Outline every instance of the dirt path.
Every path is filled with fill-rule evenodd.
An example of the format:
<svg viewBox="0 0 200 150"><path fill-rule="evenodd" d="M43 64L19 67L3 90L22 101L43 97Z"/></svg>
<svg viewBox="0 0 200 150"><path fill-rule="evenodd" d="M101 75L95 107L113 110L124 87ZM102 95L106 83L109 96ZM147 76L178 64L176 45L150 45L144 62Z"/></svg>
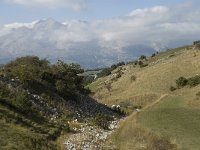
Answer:
<svg viewBox="0 0 200 150"><path fill-rule="evenodd" d="M168 96L168 94L165 94L161 95L161 97L157 99L157 100L150 104L146 106L142 109L142 111L146 110L146 109L151 107L160 102L164 97Z"/></svg>
<svg viewBox="0 0 200 150"><path fill-rule="evenodd" d="M148 105L144 107L140 111L136 112L134 112L129 116L125 118L116 120L112 122L111 122L110 126L112 126L112 130L106 130L100 129L96 127L87 125L88 124L83 124L79 130L77 130L77 133L73 134L67 139L65 141L63 144L65 145L65 150L90 150L101 149L104 144L104 143L108 137L109 136L118 128L120 124L125 122L125 121L131 117L133 117L139 113L151 107L160 102L163 98L167 96L169 94L165 94L160 97L160 98Z"/></svg>
<svg viewBox="0 0 200 150"><path fill-rule="evenodd" d="M147 105L137 112L134 112L123 121L126 121L126 119L133 117L139 113L146 110L147 109L155 105L161 101L164 97L168 96L168 94L164 94L159 97L161 98L159 98L150 104Z"/></svg>

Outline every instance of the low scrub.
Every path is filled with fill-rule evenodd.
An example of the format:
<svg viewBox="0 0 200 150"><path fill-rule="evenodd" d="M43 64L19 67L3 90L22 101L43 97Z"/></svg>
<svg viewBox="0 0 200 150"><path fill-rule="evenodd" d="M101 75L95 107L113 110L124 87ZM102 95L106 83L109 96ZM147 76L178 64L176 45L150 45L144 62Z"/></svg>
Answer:
<svg viewBox="0 0 200 150"><path fill-rule="evenodd" d="M132 82L135 81L136 81L137 77L134 75L133 74L130 78Z"/></svg>
<svg viewBox="0 0 200 150"><path fill-rule="evenodd" d="M172 143L171 142L168 138L165 137L153 136L152 137L148 143L147 146L147 150L177 150L177 145Z"/></svg>
<svg viewBox="0 0 200 150"><path fill-rule="evenodd" d="M121 66L125 65L125 63L124 62L120 62L116 64L113 64L111 67L105 68L99 73L97 74L98 78L101 77L107 76L111 74L111 72Z"/></svg>
<svg viewBox="0 0 200 150"><path fill-rule="evenodd" d="M96 125L106 130L110 129L109 128L109 121L112 121L114 119L112 117L104 115L105 114L97 114L95 118L93 120L94 125Z"/></svg>
<svg viewBox="0 0 200 150"><path fill-rule="evenodd" d="M187 85L188 81L189 80L184 77L179 77L176 81L177 88L178 87L183 87Z"/></svg>
<svg viewBox="0 0 200 150"><path fill-rule="evenodd" d="M200 75L196 75L196 76L188 78L183 77L179 77L176 81L176 84L178 88L181 88L188 85L188 86L192 87L196 86L200 84ZM171 91L171 88L170 89Z"/></svg>
<svg viewBox="0 0 200 150"><path fill-rule="evenodd" d="M170 91L175 91L177 89L173 86L171 86L170 89Z"/></svg>
<svg viewBox="0 0 200 150"><path fill-rule="evenodd" d="M191 88L192 87L196 86L200 84L200 75L197 75L188 79L188 84Z"/></svg>
<svg viewBox="0 0 200 150"><path fill-rule="evenodd" d="M200 92L196 93L197 94L195 95L200 97Z"/></svg>

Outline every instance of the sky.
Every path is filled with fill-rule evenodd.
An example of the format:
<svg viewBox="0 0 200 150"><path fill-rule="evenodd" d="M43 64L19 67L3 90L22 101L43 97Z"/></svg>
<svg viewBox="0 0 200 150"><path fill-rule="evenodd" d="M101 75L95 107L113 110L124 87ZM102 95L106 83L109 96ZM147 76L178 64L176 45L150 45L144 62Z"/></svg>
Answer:
<svg viewBox="0 0 200 150"><path fill-rule="evenodd" d="M35 55L47 58L56 59L66 55L67 59L82 60L80 63L87 61L89 65L95 62L110 64L114 62L131 59L142 54L150 54L154 51L165 50L169 48L174 48L180 46L192 44L193 41L200 40L200 0L0 0L0 62L6 58L28 55ZM91 59L85 60L86 57L94 58L92 63Z"/></svg>
<svg viewBox="0 0 200 150"><path fill-rule="evenodd" d="M171 6L186 3L192 2L196 4L200 4L199 0L142 0L0 0L0 24L6 24L16 22L30 22L34 20L42 19L47 18L53 18L58 21L63 22L69 20L81 20L92 21L97 20L108 19L128 14L132 11L136 9L141 9L148 8L156 6Z"/></svg>

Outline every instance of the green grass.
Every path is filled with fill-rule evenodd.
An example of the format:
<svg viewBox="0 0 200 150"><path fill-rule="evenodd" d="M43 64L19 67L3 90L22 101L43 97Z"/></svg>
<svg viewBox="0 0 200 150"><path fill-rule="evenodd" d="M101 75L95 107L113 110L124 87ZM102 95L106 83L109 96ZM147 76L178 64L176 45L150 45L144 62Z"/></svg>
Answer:
<svg viewBox="0 0 200 150"><path fill-rule="evenodd" d="M0 103L0 149L3 150L19 150L26 149L33 150L38 149L36 150L56 149L56 143L51 139L57 129L56 127L50 126L46 123L42 123L34 122L34 120L31 120L24 115L11 109L7 106Z"/></svg>
<svg viewBox="0 0 200 150"><path fill-rule="evenodd" d="M182 76L188 78L200 74L199 70L200 66L200 51L192 49L192 46L185 46L179 48L173 49L163 52L148 60L149 66L142 68L130 64L125 66L124 67L128 70L116 81L111 81L110 76L101 78L89 85L89 86L94 93L93 97L99 101L110 105L115 104L119 104L124 105L128 108L133 108L130 106L141 105L143 109L144 107L149 106L162 95L174 95L166 97L154 106L143 110L138 115L131 115L125 120L117 131L109 138L114 144L112 145L118 145L119 150L129 150L142 149L149 150L147 147L141 148L140 145L144 146L152 141L152 137L163 136L168 138L172 144L175 143L182 149L189 150L200 150L200 98L197 93L200 91L200 86L190 88L189 86L176 90L172 92L169 90L171 86L176 86L176 79ZM104 82L110 83L112 88L109 92L106 88ZM133 75L137 78L134 82L130 80ZM158 137L155 141L159 141ZM171 150L170 148L165 150Z"/></svg>
<svg viewBox="0 0 200 150"><path fill-rule="evenodd" d="M199 129L200 121L200 109L195 109L189 108L185 105L185 101L186 101L183 97L177 96L171 96L166 98L165 98L158 104L153 107L146 110L138 115L138 123L143 127L145 127L152 130L153 131L158 132L162 134L167 136L172 137L177 140L177 143L180 144L182 149L194 150L198 150L200 146L200 127Z"/></svg>

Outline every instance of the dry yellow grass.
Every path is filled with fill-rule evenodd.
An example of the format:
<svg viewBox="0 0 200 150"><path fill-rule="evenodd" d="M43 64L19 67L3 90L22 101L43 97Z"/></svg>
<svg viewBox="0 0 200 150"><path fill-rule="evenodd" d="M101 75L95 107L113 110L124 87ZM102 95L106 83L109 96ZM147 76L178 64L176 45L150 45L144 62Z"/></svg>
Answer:
<svg viewBox="0 0 200 150"><path fill-rule="evenodd" d="M135 68L131 65L126 66L127 70L117 81L109 81L110 76L103 78L98 79L98 80L90 85L90 87L95 94L94 98L104 103L110 104L117 103L128 100L134 101L135 97L147 95L157 95L158 98L161 95L169 92L170 86L175 84L174 80L175 81L178 77L183 76L188 77L200 73L199 68L200 70L200 52L196 50L189 49L184 49L179 52L177 56L169 57L171 54L165 55L161 58L157 59L154 58L154 63L150 59L151 64L147 67L143 68ZM104 82L108 82L112 82L110 83L112 88L110 92L106 89ZM131 76L136 75L136 81L131 81ZM175 53L176 52L170 52Z"/></svg>
<svg viewBox="0 0 200 150"><path fill-rule="evenodd" d="M137 67L133 67L133 65L129 65L125 66L127 70L117 81L110 80L110 76L99 79L95 82L90 85L90 87L94 93L93 97L99 101L110 105L113 104L119 104L125 102L131 105L140 105L145 108L149 105L153 104L159 97L166 94L171 95L184 97L184 104L187 109L199 109L200 103L200 98L196 97L196 93L200 92L200 86L191 89L187 87L173 92L169 90L170 86L175 86L175 80L181 76L190 77L200 73L200 50L194 50L190 47L184 47L162 53L158 55L154 58L148 60L149 66L142 68ZM110 139L110 142L114 144L118 149L122 150L147 149L148 145L165 138L160 138L160 136L140 126L137 121L135 116L131 115L124 121L118 131L115 132ZM176 142L176 138L174 139L167 139L163 142L169 146L170 144L174 149L178 148L172 143ZM112 91L108 91L105 87L104 82L111 83ZM136 81L131 81L131 76L136 76ZM166 146L166 150L170 150L171 149Z"/></svg>

